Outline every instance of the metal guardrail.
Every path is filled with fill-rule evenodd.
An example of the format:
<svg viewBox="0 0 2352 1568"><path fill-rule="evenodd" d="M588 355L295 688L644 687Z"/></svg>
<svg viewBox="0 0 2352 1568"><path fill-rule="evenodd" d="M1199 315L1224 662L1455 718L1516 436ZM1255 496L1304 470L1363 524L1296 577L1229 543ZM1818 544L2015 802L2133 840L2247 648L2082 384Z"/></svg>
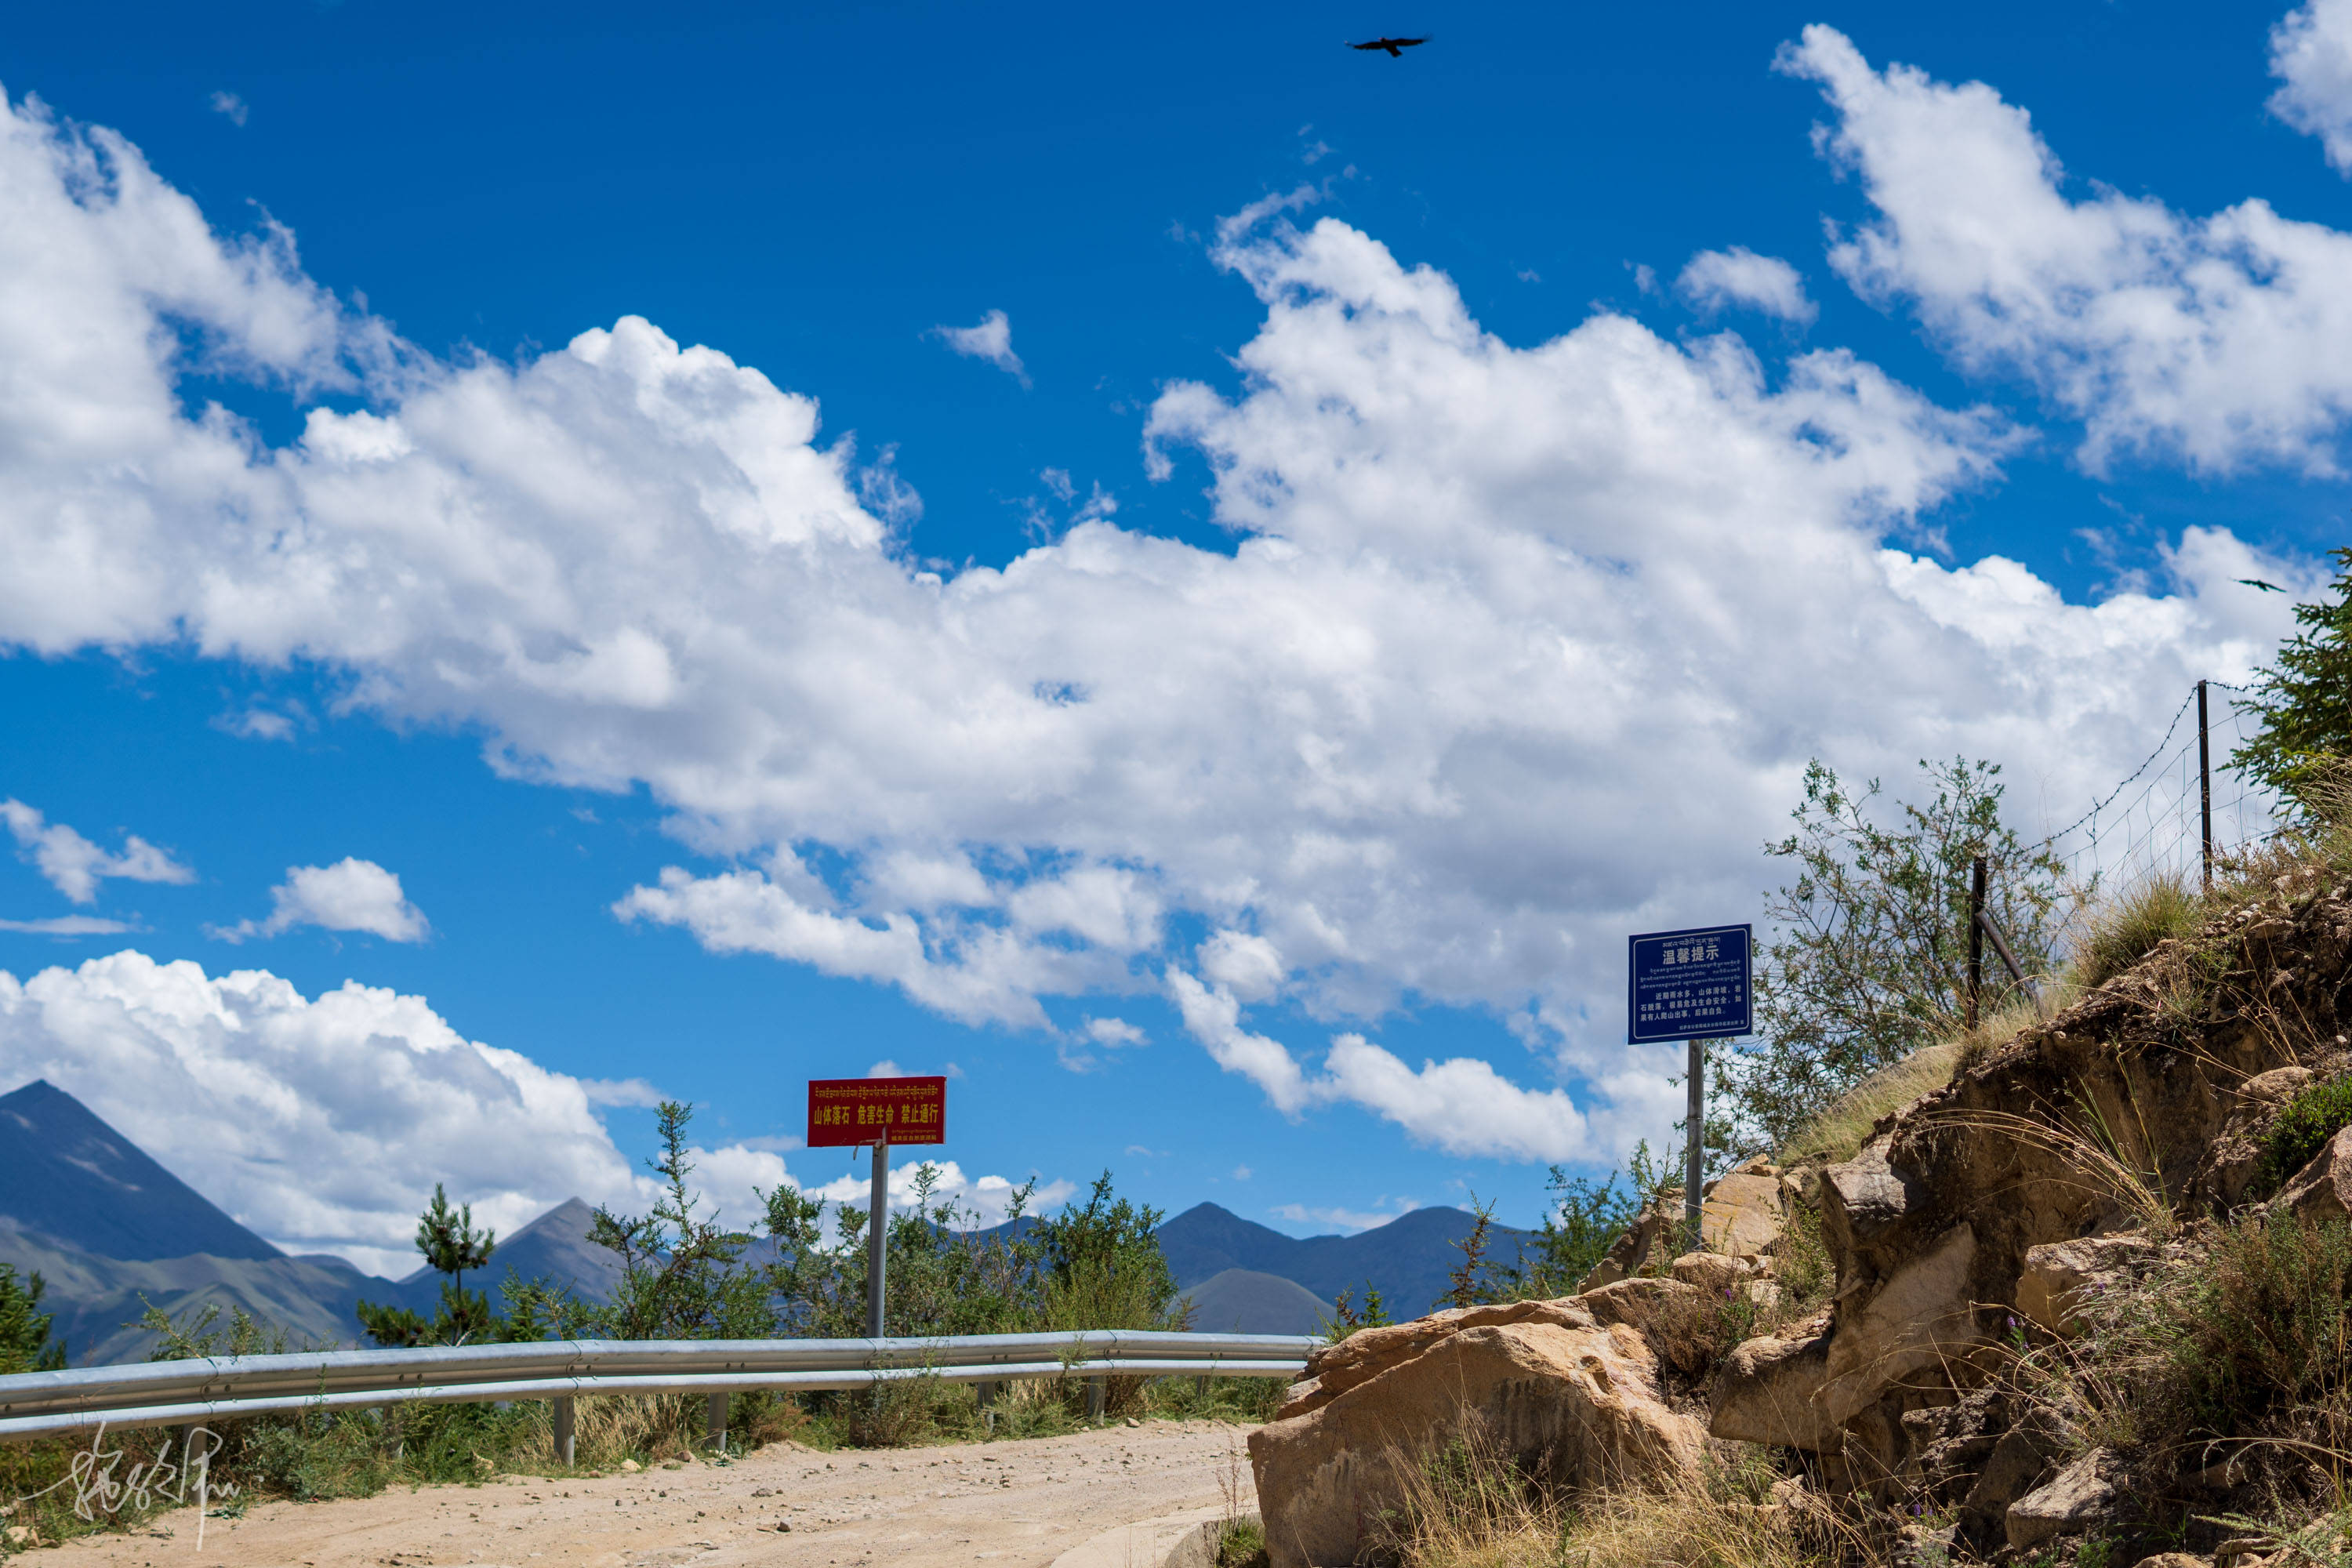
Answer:
<svg viewBox="0 0 2352 1568"><path fill-rule="evenodd" d="M397 1403L554 1400L558 1447L569 1462L572 1399L587 1394L701 1393L711 1397L713 1439L723 1440L725 1396L748 1390L838 1390L919 1376L982 1384L1075 1375L1296 1377L1318 1340L1305 1336L1102 1331L1087 1332L892 1339L693 1341L571 1341L197 1359L0 1376L0 1439L117 1427L194 1425L216 1419L295 1410L381 1406Z"/></svg>

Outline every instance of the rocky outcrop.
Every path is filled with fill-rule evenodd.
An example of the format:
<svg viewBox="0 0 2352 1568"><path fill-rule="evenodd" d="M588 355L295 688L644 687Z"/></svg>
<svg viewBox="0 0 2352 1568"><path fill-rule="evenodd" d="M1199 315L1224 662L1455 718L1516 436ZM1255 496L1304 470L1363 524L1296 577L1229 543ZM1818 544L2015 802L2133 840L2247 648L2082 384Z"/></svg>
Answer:
<svg viewBox="0 0 2352 1568"><path fill-rule="evenodd" d="M2082 1306L2159 1261L2158 1242L2129 1232L2154 1213L2217 1213L2242 1200L2257 1165L2263 1127L2315 1073L2290 1041L2342 1053L2336 994L2352 956L2352 892L2302 873L2283 879L2271 900L2237 911L2199 935L2201 957L2192 965L2181 942L2162 944L2143 963L1961 1071L1952 1083L1886 1118L1855 1157L1820 1171L1816 1191L1822 1234L1837 1272L1834 1308L1825 1321L1738 1346L1715 1377L1710 1426L1714 1436L1805 1448L1856 1487L1917 1465L1909 1416L1959 1401L1989 1375L2013 1314L2052 1332L2074 1332ZM2352 1216L2352 1130L2339 1135L2273 1202L2314 1219ZM2259 973L2265 976L2257 1006L2213 980Z"/></svg>
<svg viewBox="0 0 2352 1568"><path fill-rule="evenodd" d="M1320 1347L1308 1359L1306 1379L1294 1384L1275 1419L1283 1420L1309 1413L1392 1366L1410 1360L1443 1340L1467 1329L1520 1324L1549 1324L1565 1328L1590 1329L1600 1321L1580 1298L1562 1300L1529 1300L1448 1310L1404 1323L1360 1331L1339 1343Z"/></svg>
<svg viewBox="0 0 2352 1568"><path fill-rule="evenodd" d="M1745 1163L1707 1186L1702 1204L1700 1221L1701 1246L1703 1252L1732 1258L1754 1258L1769 1253L1780 1240L1785 1228L1781 1183L1778 1173L1760 1159Z"/></svg>
<svg viewBox="0 0 2352 1568"><path fill-rule="evenodd" d="M1787 1193L1781 1173L1759 1156L1706 1185L1700 1211L1700 1253L1754 1260L1770 1252L1785 1232ZM1663 1200L1649 1203L1578 1286L1580 1296L1638 1275L1650 1265L1653 1252L1671 1237L1687 1237L1686 1222L1678 1203Z"/></svg>
<svg viewBox="0 0 2352 1568"><path fill-rule="evenodd" d="M1248 1444L1273 1568L1353 1563L1378 1550L1386 1519L1407 1507L1426 1454L1465 1432L1508 1457L1533 1479L1567 1492L1597 1486L1658 1485L1697 1473L1704 1445L1703 1425L1667 1407L1659 1389L1657 1360L1639 1330L1627 1321L1606 1323L1570 1300L1459 1311L1389 1330L1366 1331L1322 1353L1309 1365L1318 1387L1249 1436Z"/></svg>
<svg viewBox="0 0 2352 1568"><path fill-rule="evenodd" d="M2352 1126L2337 1132L2291 1180L2276 1199L2278 1205L2312 1222L2339 1221L2352 1215Z"/></svg>
<svg viewBox="0 0 2352 1568"><path fill-rule="evenodd" d="M1969 1288L1976 1249L1972 1229L1964 1223L1946 1233L1918 1255L1897 1265L1857 1306L1815 1322L1810 1332L1750 1340L1735 1348L1717 1376L1709 1429L1714 1436L1836 1454L1847 1447L1847 1424L1924 1373L1928 1387L1943 1383L1981 1342Z"/></svg>
<svg viewBox="0 0 2352 1568"><path fill-rule="evenodd" d="M2116 1460L2106 1450L2098 1448L2067 1465L2054 1478L2010 1505L2005 1515L2006 1540L2011 1547L2022 1549L2037 1546L2061 1534L2084 1534L2110 1521L2116 1514Z"/></svg>
<svg viewBox="0 0 2352 1568"><path fill-rule="evenodd" d="M2071 1334L2078 1328L2078 1309L2098 1295L2127 1287L2140 1268L2158 1255L2158 1248L2141 1235L2121 1235L2043 1244L2028 1249L2017 1286L2015 1302L2019 1312L2053 1332Z"/></svg>
<svg viewBox="0 0 2352 1568"><path fill-rule="evenodd" d="M1903 1552L2019 1563L2096 1538L2137 1553L2178 1538L2147 1527L2156 1503L2205 1541L2221 1506L2240 1507L2288 1460L2255 1445L2221 1446L2212 1462L2133 1447L2079 1453L2082 1410L2060 1418L2051 1384L2009 1372L2084 1354L2101 1302L2197 1267L2201 1225L2258 1215L2352 1220L2352 1129L2337 1134L2273 1196L2264 1142L2282 1107L2305 1087L2352 1064L2352 885L2307 867L2279 878L2266 897L2238 903L2011 1042L1966 1056L1954 1080L1882 1120L1852 1159L1784 1172L1754 1161L1716 1182L1704 1196L1698 1247L1664 1261L1658 1249L1689 1243L1677 1204L1647 1209L1573 1299L1454 1313L1360 1335L1326 1352L1252 1449L1279 1564L1354 1561L1376 1516L1403 1496L1412 1455L1462 1423L1510 1435L1514 1458L1560 1487L1670 1481L1694 1462L1701 1405L1709 1436L1774 1448L1804 1498L1903 1524ZM1778 1310L1779 1291L1819 1274L1793 1263L1796 1220L1817 1224L1835 1289L1818 1312L1727 1347L1725 1324Z"/></svg>

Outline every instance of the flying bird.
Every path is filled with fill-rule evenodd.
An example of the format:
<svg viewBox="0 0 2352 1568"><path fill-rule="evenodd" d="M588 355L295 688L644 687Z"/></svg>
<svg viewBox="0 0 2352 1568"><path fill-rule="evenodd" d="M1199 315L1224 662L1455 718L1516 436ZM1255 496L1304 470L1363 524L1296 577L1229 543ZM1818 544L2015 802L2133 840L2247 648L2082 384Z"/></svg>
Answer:
<svg viewBox="0 0 2352 1568"><path fill-rule="evenodd" d="M2240 579L2236 581L2244 585L2251 586L2262 591L2275 592L2285 592L2283 588L2261 579Z"/></svg>
<svg viewBox="0 0 2352 1568"><path fill-rule="evenodd" d="M1427 37L1384 37L1367 42L1350 43L1346 47L1361 51L1384 50L1393 58L1402 58L1402 48L1420 46L1431 40Z"/></svg>

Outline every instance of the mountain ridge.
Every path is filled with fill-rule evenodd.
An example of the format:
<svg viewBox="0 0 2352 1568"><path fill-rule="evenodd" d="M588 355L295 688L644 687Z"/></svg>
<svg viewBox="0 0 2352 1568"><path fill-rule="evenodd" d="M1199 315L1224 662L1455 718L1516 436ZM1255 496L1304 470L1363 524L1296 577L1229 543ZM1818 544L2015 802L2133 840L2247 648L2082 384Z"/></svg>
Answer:
<svg viewBox="0 0 2352 1568"><path fill-rule="evenodd" d="M150 1303L172 1315L242 1307L309 1346L355 1342L362 1337L354 1309L361 1300L431 1313L438 1304L441 1277L425 1267L396 1281L368 1275L335 1255L289 1256L221 1210L66 1091L38 1079L0 1099L0 1260L44 1276L58 1331L78 1365L141 1358L154 1338L136 1323ZM1202 1312L1202 1327L1271 1332L1312 1331L1339 1293L1377 1289L1396 1320L1426 1312L1444 1291L1476 1216L1453 1207L1421 1208L1360 1234L1294 1237L1205 1201L1164 1222L1157 1232L1178 1288ZM499 1242L488 1267L466 1281L497 1300L508 1273L570 1289L584 1300L608 1301L622 1272L616 1258L587 1238L593 1209L576 1195L553 1206ZM1494 1226L1490 1249L1498 1261L1511 1261L1530 1233ZM1039 1223L1030 1216L977 1233L983 1238L1008 1237Z"/></svg>

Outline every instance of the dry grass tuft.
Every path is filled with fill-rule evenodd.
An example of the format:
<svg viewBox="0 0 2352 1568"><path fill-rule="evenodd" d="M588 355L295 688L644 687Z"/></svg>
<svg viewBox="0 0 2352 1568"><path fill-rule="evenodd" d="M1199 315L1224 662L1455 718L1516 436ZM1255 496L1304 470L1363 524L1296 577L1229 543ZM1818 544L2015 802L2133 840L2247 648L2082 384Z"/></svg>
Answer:
<svg viewBox="0 0 2352 1568"><path fill-rule="evenodd" d="M1404 1507L1386 1517L1374 1555L1405 1568L1816 1568L1843 1557L1825 1515L1803 1514L1771 1500L1770 1488L1779 1478L1761 1449L1748 1449L1731 1466L1713 1466L1701 1481L1661 1490L1632 1487L1594 1491L1569 1500L1554 1496L1516 1468L1483 1420L1474 1415L1447 1444L1405 1468L1410 1479Z"/></svg>
<svg viewBox="0 0 2352 1568"><path fill-rule="evenodd" d="M2178 871L2158 871L2143 878L2116 897L2101 901L2090 912L2086 927L2073 947L2071 975L2083 992L2093 990L2136 965L2163 942L2186 938L2196 931L2206 912L2204 900Z"/></svg>
<svg viewBox="0 0 2352 1568"><path fill-rule="evenodd" d="M1858 1152L1879 1119L1951 1082L1963 1058L1963 1046L1959 1041L1929 1046L1867 1078L1830 1106L1775 1153L1775 1163L1788 1166L1811 1161L1835 1163L1850 1159Z"/></svg>

